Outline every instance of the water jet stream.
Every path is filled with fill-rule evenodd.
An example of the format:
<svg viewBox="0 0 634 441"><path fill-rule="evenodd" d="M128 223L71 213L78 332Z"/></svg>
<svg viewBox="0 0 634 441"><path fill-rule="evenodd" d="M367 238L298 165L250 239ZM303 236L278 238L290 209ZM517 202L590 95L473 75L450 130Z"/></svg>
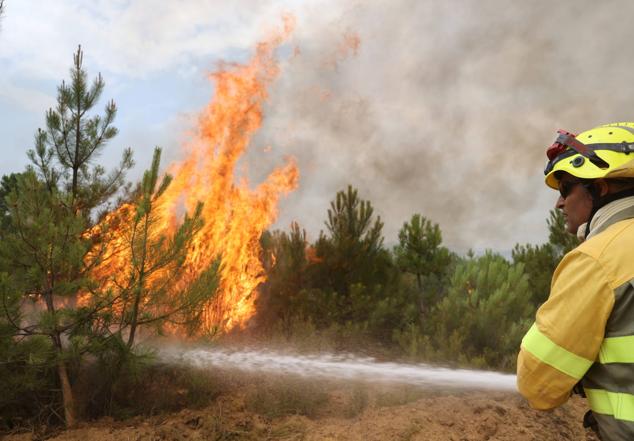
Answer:
<svg viewBox="0 0 634 441"><path fill-rule="evenodd" d="M265 350L231 350L215 348L211 349L185 349L171 348L161 350L158 355L166 362L189 365L200 369L217 368L236 370L247 372L299 376L309 378L367 381L417 386L438 387L437 386L465 389L480 389L510 391L516 391L516 376L495 372L464 369L452 369L424 364L413 364L390 362L380 362L373 358L348 355L323 354L319 355L296 355Z"/></svg>

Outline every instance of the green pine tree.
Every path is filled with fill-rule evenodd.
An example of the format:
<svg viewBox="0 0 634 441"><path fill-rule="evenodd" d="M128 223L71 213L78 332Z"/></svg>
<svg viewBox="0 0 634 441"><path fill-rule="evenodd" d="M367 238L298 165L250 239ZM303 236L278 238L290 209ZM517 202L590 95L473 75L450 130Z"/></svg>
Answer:
<svg viewBox="0 0 634 441"><path fill-rule="evenodd" d="M120 217L116 233L122 239L120 252L125 256L126 265L100 274L99 285L113 287L108 292L112 305L96 314L92 330L92 346L101 370L104 374L96 385L92 402L93 412L111 414L116 410L116 406L126 406L128 386L136 384L138 375L148 359L148 351L138 344L140 335L146 337L161 333L166 325L193 333L201 326L204 308L217 290L219 261L215 262L200 275L191 274L182 267L191 248L193 239L202 226L202 204L198 204L191 215L186 214L174 232L168 233L164 230L162 219L157 217L157 202L171 183L172 177L166 174L160 179L159 171L161 150L156 147L150 169L145 172L134 203L121 207L118 213Z"/></svg>
<svg viewBox="0 0 634 441"><path fill-rule="evenodd" d="M559 260L567 253L579 245L579 240L576 235L570 234L566 229L565 220L562 211L557 209L552 209L549 214L549 218L547 221L549 232L549 242L553 247Z"/></svg>
<svg viewBox="0 0 634 441"><path fill-rule="evenodd" d="M117 111L114 101L109 101L104 108L104 114L89 117L88 113L97 103L102 95L105 84L100 73L89 87L87 80L87 72L82 68L83 54L80 46L74 56L74 65L70 72L71 78L70 85L63 81L58 88L57 106L46 113L46 130L38 129L35 140L35 150L30 150L28 154L40 176L50 189L57 187L70 197L69 204L76 213L88 218L93 215L95 209L101 207L119 191L124 183L125 172L132 167L132 151L128 148L123 153L120 165L107 175L103 166L95 162L107 144L119 131L112 125Z"/></svg>
<svg viewBox="0 0 634 441"><path fill-rule="evenodd" d="M9 194L17 188L17 182L19 175L18 173L11 173L11 174L2 176L0 183L0 241L2 238L4 233L9 229L11 224L10 211L5 199Z"/></svg>
<svg viewBox="0 0 634 441"><path fill-rule="evenodd" d="M405 222L399 233L399 243L394 249L397 265L402 271L416 275L417 287L421 293L420 307L423 312L428 309L425 300L422 296L424 279L431 277L441 279L446 272L452 260L451 254L447 248L441 246L442 236L439 226L419 214L414 214L409 222Z"/></svg>
<svg viewBox="0 0 634 441"><path fill-rule="evenodd" d="M564 218L560 210L551 210L547 221L549 232L549 242L539 245L524 244L524 245L516 244L512 252L513 262L523 264L528 277L532 303L537 306L542 303L548 298L552 276L555 269L563 256L579 244L578 238L566 231Z"/></svg>
<svg viewBox="0 0 634 441"><path fill-rule="evenodd" d="M359 199L357 190L348 185L347 190L338 192L328 211L328 219L326 225L328 234L321 234L315 245L315 252L320 262L318 280L327 282L323 288L328 288L342 295L346 295L350 285L355 283L372 284L382 278L383 262L387 254L383 246L383 239L382 232L383 224L379 216L374 217L374 209L370 201Z"/></svg>
<svg viewBox="0 0 634 441"><path fill-rule="evenodd" d="M82 66L83 54L80 47L74 57L70 83L63 82L58 89L57 106L46 113L46 130L38 130L35 139L35 148L27 153L33 164L17 180L17 187L4 198L9 209L10 225L0 245L0 259L3 269L10 275L2 297L19 295L21 303L35 298L44 310L37 316L24 317L22 308L4 308L5 319L13 326L15 334L25 338L48 337L54 349L55 360L63 401L65 424L70 427L77 422L75 401L67 363L72 354L80 353L91 323L100 311L112 306L112 297L99 290L89 277L90 271L103 258L98 249L105 249L105 244L98 244L95 237L85 234L111 199L123 186L125 173L132 165L131 149L125 150L120 165L109 174L96 160L109 140L118 132L112 125L116 112L116 105L111 101L106 105L104 115L89 115L103 92L104 84L100 74L89 87L86 72ZM74 305L77 295L82 292L91 294L91 303L79 308Z"/></svg>
<svg viewBox="0 0 634 441"><path fill-rule="evenodd" d="M530 325L534 312L534 306L530 304L528 280L522 264L512 265L499 255L488 252L484 256L467 258L458 264L452 277L447 295L433 312L431 320L431 335L437 350L448 360L459 360L470 364L507 369L513 369L517 348L522 337Z"/></svg>
<svg viewBox="0 0 634 441"><path fill-rule="evenodd" d="M357 190L348 185L347 190L338 192L328 211L328 218L326 222L327 233L322 233L314 245L315 259L307 269L308 287L313 297L319 293L320 299L311 299L311 305L317 306L321 301L325 302L330 310L326 313L313 306L311 315L318 321L333 320L342 323L359 317L359 311L354 310L354 301L350 294L364 291L360 286L367 287L375 294L382 291L373 285L381 285L385 287L392 275L392 265L390 253L383 247L382 224L380 217L374 217L374 209L369 201L360 199Z"/></svg>
<svg viewBox="0 0 634 441"><path fill-rule="evenodd" d="M289 233L277 231L272 233L266 232L261 239L263 254L262 258L267 275L267 280L261 288L257 306L258 324L263 327L278 325L286 337L290 337L294 318L300 315L299 294L306 284L306 270L308 263L306 251L308 245L305 232L297 223L293 222Z"/></svg>
<svg viewBox="0 0 634 441"><path fill-rule="evenodd" d="M44 402L52 408L57 408L58 400L54 391L58 388L54 368L51 364L54 355L50 341L46 336L30 336L26 339L21 334L16 335L16 324L10 321L19 316L19 311L21 296L13 290L8 282L8 274L0 271L0 297L2 301L2 309L10 311L9 314L0 314L0 388L0 431L4 432L9 431L22 427L35 415L49 416L40 408L40 403Z"/></svg>
<svg viewBox="0 0 634 441"><path fill-rule="evenodd" d="M516 244L512 252L512 258L514 263L523 265L528 276L528 281L530 292L530 298L532 303L537 306L545 301L549 294L552 275L560 259L551 243L546 243L539 245L526 244L524 245Z"/></svg>

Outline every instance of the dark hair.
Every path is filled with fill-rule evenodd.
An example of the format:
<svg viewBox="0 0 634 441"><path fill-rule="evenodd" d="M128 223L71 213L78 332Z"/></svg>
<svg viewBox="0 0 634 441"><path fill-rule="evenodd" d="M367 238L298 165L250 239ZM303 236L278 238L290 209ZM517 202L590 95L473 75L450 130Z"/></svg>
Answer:
<svg viewBox="0 0 634 441"><path fill-rule="evenodd" d="M621 189L634 188L634 178L610 178L606 179L606 181L611 184L613 184L619 187L621 187Z"/></svg>

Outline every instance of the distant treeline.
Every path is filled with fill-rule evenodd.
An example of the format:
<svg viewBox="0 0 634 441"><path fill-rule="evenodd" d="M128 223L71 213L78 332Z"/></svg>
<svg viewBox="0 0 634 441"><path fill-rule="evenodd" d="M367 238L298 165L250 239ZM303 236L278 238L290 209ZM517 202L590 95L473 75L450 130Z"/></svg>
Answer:
<svg viewBox="0 0 634 441"><path fill-rule="evenodd" d="M461 257L443 246L440 226L416 213L400 228L398 245L390 249L384 246L381 220L374 215L371 202L361 199L353 187L337 193L327 213L326 228L314 243L308 243L305 232L295 223L288 232L278 231L267 233L261 239L267 282L261 287L254 326L265 333L285 335L290 341L296 337L327 336L337 349L354 350L361 343L375 343L392 354L412 359L514 371L516 356L521 339L532 323L536 308L547 298L552 274L561 257L576 245L576 239L565 232L563 216L553 209L547 222L550 232L548 242L540 245L515 245L510 261L491 250L477 257L472 251Z"/></svg>

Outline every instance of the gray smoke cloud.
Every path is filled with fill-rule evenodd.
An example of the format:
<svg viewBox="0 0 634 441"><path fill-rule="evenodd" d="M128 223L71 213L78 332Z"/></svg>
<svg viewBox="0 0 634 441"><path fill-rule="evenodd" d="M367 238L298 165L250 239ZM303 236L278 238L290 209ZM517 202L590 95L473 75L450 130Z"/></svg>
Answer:
<svg viewBox="0 0 634 441"><path fill-rule="evenodd" d="M276 228L285 228L296 219L313 240L324 226L329 201L349 184L358 188L362 197L371 200L385 223L386 242L394 243L402 223L418 212L440 224L446 244L456 250L492 248L505 251L517 243L546 241L546 218L556 196L543 185L544 152L559 127L578 132L603 123L632 119L633 90L629 87L634 63L632 53L634 4L629 0L580 0L511 2L500 0L279 0L226 2L205 0L161 3L159 8L150 0L119 2L101 0L80 7L76 2L35 2L37 7L9 1L2 24L3 59L9 60L0 80L0 98L14 111L6 112L8 147L22 149L31 144L33 127L42 124L42 111L54 104L54 84L66 76L70 58L59 56L74 51L79 40L86 47L88 72L103 71L108 84L106 94L121 104L119 146L133 145L139 167L131 179L137 179L148 164L154 143L165 146L164 164L180 157L180 141L195 123L195 111L166 120L163 115L151 117L155 109L180 109L191 97L145 89L123 101L130 78L152 78L177 66L179 72L169 88L188 81L206 87L204 71L213 69L212 60L245 61L255 41L278 23L285 9L297 18L296 32L280 52L281 74L270 90L263 129L256 135L245 161L254 186L288 155L297 157L301 172L300 188L281 203ZM5 155L3 174L23 167L12 155ZM12 140L13 126L24 126L24 134ZM41 77L50 82L50 87L32 87Z"/></svg>
<svg viewBox="0 0 634 441"><path fill-rule="evenodd" d="M296 219L313 240L324 226L326 211L336 192L351 184L359 189L362 197L371 200L384 221L386 241L395 243L399 227L414 213L420 213L440 224L446 244L456 250L492 248L506 251L517 243L547 241L546 219L556 195L542 184L545 152L559 127L578 132L609 121L631 120L634 89L629 87L634 59L629 42L634 41L634 30L626 21L634 14L634 3L625 0L601 2L577 1L551 2L543 0L524 2L451 0L324 2L298 16L297 29L289 45L298 47L298 54L283 57L282 74L273 86L266 109L264 126L254 141L249 160L251 176L260 177L289 153L298 158L302 176L299 189L281 204L277 227L285 228ZM355 35L361 42L356 50L342 48ZM269 154L261 153L265 146L273 147Z"/></svg>
<svg viewBox="0 0 634 441"><path fill-rule="evenodd" d="M196 113L153 118L149 131L143 115L151 115L155 108L180 108L176 101L161 101L158 89L144 107L117 99L117 74L122 95L128 78L151 78L159 71L177 66L183 82L200 80L205 69L213 69L208 57L244 61L253 43L278 22L285 9L297 18L296 32L280 52L281 74L271 88L264 121L244 161L255 186L288 155L297 157L301 172L300 188L281 202L276 228L286 228L296 219L313 240L324 227L327 207L337 192L350 184L358 188L362 197L370 200L385 223L386 242L395 243L400 226L417 212L440 224L447 246L457 250L492 248L506 252L516 243L546 241L546 218L556 196L543 185L544 152L559 127L578 132L603 123L632 119L633 90L629 87L633 63L631 44L634 34L628 19L634 15L634 4L629 0L580 0L511 2L500 0L279 0L226 2L201 0L156 5L150 0L119 2L101 0L79 8L75 2L37 2L35 21L21 2L9 2L2 26L3 54L9 62L0 83L0 98L40 118L42 110L54 104L52 86L45 92L30 85L41 76L53 84L66 75L69 59L58 54L74 51L78 40L86 44L88 72L103 71L108 84L107 95L120 102L121 145L137 148L138 171L130 179L137 179L150 159L153 143L165 146L164 164L180 157L180 135L193 127ZM19 167L9 154L4 173ZM21 137L16 147L30 146L31 134ZM8 113L8 124L15 124Z"/></svg>

